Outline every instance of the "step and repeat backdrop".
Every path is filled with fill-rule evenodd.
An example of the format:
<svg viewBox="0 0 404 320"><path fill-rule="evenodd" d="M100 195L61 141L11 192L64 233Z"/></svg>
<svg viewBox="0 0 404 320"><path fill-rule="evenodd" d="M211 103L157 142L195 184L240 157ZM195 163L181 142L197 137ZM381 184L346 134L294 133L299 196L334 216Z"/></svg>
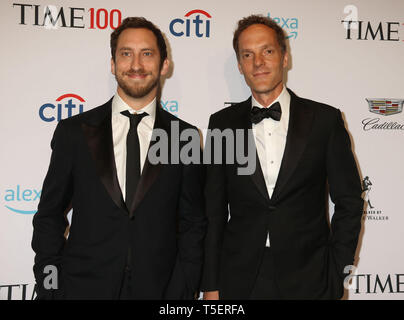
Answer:
<svg viewBox="0 0 404 320"><path fill-rule="evenodd" d="M53 132L59 120L87 111L107 101L116 92L116 82L110 71L110 34L126 16L144 16L161 28L167 40L172 69L163 86L161 104L165 109L204 130L207 126L210 114L234 102L245 100L250 94L238 69L232 46L233 33L238 20L253 13L261 14L275 19L288 35L290 62L286 83L297 95L329 104L342 110L353 143L353 147L360 170L366 204L363 214L363 226L351 283L345 294L345 299L404 299L404 214L403 210L404 160L404 0L341 0L333 1L307 0L271 1L265 0L237 1L195 0L141 2L130 0L111 1L53 0L0 1L1 76L0 143L0 300L30 300L35 297L32 267L34 254L31 248L32 219L36 212L51 153L50 144ZM333 205L330 200L330 218L333 212Z"/></svg>

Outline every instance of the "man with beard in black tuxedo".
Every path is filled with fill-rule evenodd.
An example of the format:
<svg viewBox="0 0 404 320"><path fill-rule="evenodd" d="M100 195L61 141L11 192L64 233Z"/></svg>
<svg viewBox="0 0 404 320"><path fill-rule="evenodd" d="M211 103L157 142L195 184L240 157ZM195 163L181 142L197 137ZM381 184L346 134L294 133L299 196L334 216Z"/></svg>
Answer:
<svg viewBox="0 0 404 320"><path fill-rule="evenodd" d="M32 246L36 254L34 269L39 299L193 299L198 289L202 265L203 238L206 224L203 207L203 193L204 173L199 163L156 163L150 160L149 153L153 143L152 135L157 128L167 133L169 141L183 146L184 142L171 134L171 127L175 125L180 133L187 129L198 130L192 126L163 110L158 102L160 77L165 76L169 69L166 44L161 32L153 23L143 18L135 17L126 19L111 33L111 72L115 75L118 85L116 95L103 105L81 114L59 122L51 144L53 149L49 168L43 187L38 210L33 220L34 228ZM46 276L47 265L57 269L57 285L49 285ZM67 224L64 214L71 203L73 211L69 234L67 241L64 236Z"/></svg>

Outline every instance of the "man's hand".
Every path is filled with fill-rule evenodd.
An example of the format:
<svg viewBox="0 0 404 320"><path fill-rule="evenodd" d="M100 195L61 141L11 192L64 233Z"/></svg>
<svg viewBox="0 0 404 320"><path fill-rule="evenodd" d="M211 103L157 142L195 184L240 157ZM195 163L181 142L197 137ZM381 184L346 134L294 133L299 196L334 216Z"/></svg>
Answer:
<svg viewBox="0 0 404 320"><path fill-rule="evenodd" d="M203 300L219 300L219 291L211 291L207 292L204 292L203 295Z"/></svg>

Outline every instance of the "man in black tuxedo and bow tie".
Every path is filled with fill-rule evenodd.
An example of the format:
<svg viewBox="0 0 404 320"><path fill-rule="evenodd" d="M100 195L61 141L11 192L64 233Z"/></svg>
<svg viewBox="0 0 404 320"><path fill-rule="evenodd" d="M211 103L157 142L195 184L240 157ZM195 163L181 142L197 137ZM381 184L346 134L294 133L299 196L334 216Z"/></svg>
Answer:
<svg viewBox="0 0 404 320"><path fill-rule="evenodd" d="M171 127L175 125L181 134L185 129L198 130L163 110L158 102L160 77L166 75L169 69L169 63L165 41L160 30L145 18L126 18L111 35L111 71L115 76L118 83L117 93L105 104L82 114L59 122L52 140L52 156L48 172L44 182L41 199L33 223L34 228L32 246L36 254L34 269L39 299L193 299L198 291L203 257L203 240L206 224L203 207L203 193L204 173L200 164L193 163L187 164L170 162L171 156L163 164L150 161L150 148L154 145L152 135L158 129L167 133L169 141L182 147L185 142L171 135ZM48 282L46 271L47 265L57 269L57 285ZM71 203L73 211L69 234L67 241L64 236L67 225L65 214Z"/></svg>
<svg viewBox="0 0 404 320"><path fill-rule="evenodd" d="M210 118L209 129L249 131L253 136L254 154L249 156L257 157L255 172L250 175L239 175L240 163L213 163L207 167L207 178L205 191L208 228L205 244L205 257L202 284L205 299L334 299L341 298L343 294L344 266L353 264L360 229L363 204L361 197L361 184L350 141L339 110L324 104L301 98L283 85L283 75L288 63L284 31L269 18L253 15L239 21L233 40L239 70L253 94L249 99L215 113ZM327 184L335 209L330 226L327 217ZM227 146L223 142L222 151L225 156Z"/></svg>

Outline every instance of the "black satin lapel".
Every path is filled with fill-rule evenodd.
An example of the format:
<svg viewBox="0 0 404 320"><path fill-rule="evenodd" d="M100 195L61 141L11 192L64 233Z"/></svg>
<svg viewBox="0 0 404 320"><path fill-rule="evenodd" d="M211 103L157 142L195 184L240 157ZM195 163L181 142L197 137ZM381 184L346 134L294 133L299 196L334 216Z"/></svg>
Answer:
<svg viewBox="0 0 404 320"><path fill-rule="evenodd" d="M258 151L255 151L256 155L256 169L252 175L251 174L251 178L265 199L270 200L266 185L262 170L257 152Z"/></svg>
<svg viewBox="0 0 404 320"><path fill-rule="evenodd" d="M259 159L252 130L251 113L251 98L250 98L240 106L241 110L241 128L246 130L244 137L244 151L248 150L248 141L250 140L254 145L254 150L256 161L256 167L254 171L250 176L252 180L256 186L263 197L269 200L269 196L266 185ZM250 138L248 135L250 129Z"/></svg>
<svg viewBox="0 0 404 320"><path fill-rule="evenodd" d="M309 133L310 133L313 119L313 111L304 104L299 102L299 98L291 92L290 115L285 149L280 169L272 198L274 199L278 196L285 185L294 172L304 150L306 146Z"/></svg>
<svg viewBox="0 0 404 320"><path fill-rule="evenodd" d="M132 207L130 211L130 217L132 217L134 212L137 208L157 178L161 169L161 164L152 164L146 159L138 187L136 191L135 198L133 202Z"/></svg>
<svg viewBox="0 0 404 320"><path fill-rule="evenodd" d="M112 132L111 117L111 112L110 112L99 125L91 125L86 123L82 123L82 129L88 145L91 155L96 167L96 171L99 177L110 196L117 206L126 211L127 209L122 195L117 176L113 146Z"/></svg>
<svg viewBox="0 0 404 320"><path fill-rule="evenodd" d="M149 161L149 153L146 158L138 186L134 197L134 201L132 201L132 207L130 211L130 216L132 217L134 212L137 208L159 175L161 168L161 163L153 164ZM162 113L160 105L157 105L156 112L155 124L153 129L165 129L169 137L170 137L169 125L165 123ZM151 146L157 141L150 141L149 148L148 152Z"/></svg>

